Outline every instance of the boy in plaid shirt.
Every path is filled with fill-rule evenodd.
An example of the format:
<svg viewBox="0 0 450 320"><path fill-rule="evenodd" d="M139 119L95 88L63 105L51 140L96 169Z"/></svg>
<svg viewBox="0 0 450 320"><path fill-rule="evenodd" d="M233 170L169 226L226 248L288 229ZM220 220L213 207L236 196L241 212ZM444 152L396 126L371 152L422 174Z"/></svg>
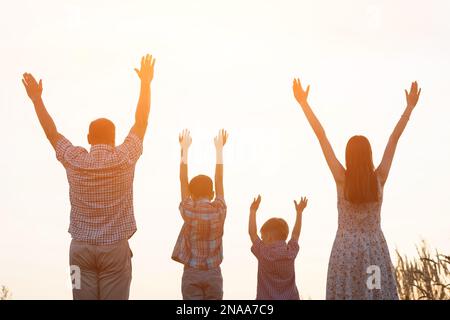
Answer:
<svg viewBox="0 0 450 320"><path fill-rule="evenodd" d="M295 224L290 241L286 243L289 231L287 223L282 218L270 218L261 228L261 240L257 234L256 215L261 199L261 195L253 201L250 209L249 226L249 233L252 243L251 251L258 260L258 265L257 300L299 300L299 295L295 279L295 259L298 253L299 249L298 241L301 229L303 211L307 204L307 198L302 198L299 204L294 200L297 215Z"/></svg>
<svg viewBox="0 0 450 320"><path fill-rule="evenodd" d="M182 283L182 294L184 300L221 300L223 296L223 281L220 266L223 259L222 237L227 207L224 199L223 178L223 148L229 135L222 129L214 140L216 151L216 162L215 183L216 195L213 201L214 195L212 180L208 176L198 175L188 182L188 170L187 166L188 150L192 141L188 130L184 130L179 137L181 149L180 178L182 200L179 207L184 223L179 235L172 255L172 259L183 264L184 268Z"/></svg>

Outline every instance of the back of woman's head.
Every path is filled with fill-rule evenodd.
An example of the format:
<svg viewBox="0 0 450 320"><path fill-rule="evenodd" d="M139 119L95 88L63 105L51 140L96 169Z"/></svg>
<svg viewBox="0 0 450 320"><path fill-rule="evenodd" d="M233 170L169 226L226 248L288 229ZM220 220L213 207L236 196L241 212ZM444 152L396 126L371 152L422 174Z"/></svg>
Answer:
<svg viewBox="0 0 450 320"><path fill-rule="evenodd" d="M367 138L363 136L354 136L347 142L346 153L346 169L344 193L345 199L353 203L360 204L378 201L379 193L377 179L373 163L371 145Z"/></svg>

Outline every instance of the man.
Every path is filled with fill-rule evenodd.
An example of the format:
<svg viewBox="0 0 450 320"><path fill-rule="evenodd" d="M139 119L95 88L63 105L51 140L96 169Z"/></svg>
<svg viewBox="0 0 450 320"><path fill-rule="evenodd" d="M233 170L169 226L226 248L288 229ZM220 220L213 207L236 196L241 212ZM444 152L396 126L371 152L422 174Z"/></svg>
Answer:
<svg viewBox="0 0 450 320"><path fill-rule="evenodd" d="M66 170L70 192L71 211L69 232L72 237L70 249L70 260L71 270L75 270L74 278L79 276L79 285L73 285L73 299L110 299L125 300L129 298L129 290L132 276L131 261L132 254L127 240L136 232L136 224L133 209L133 182L135 165L142 152L143 140L147 127L150 108L150 85L152 81L155 61L150 54L141 58L141 68L135 70L141 81L140 95L135 116L135 122L124 142L120 146L115 147L115 126L110 120L102 118L92 122L89 127L88 141L91 146L89 153L85 148L75 146L58 131L42 100L42 79L38 83L31 74L25 73L22 80L28 95L32 101L40 123L46 135L56 152L56 156Z"/></svg>

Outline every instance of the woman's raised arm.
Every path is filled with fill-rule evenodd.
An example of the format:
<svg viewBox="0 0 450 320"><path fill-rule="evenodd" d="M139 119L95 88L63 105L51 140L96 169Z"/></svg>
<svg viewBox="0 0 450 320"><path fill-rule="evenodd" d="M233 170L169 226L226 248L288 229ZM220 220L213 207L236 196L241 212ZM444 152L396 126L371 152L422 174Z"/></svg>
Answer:
<svg viewBox="0 0 450 320"><path fill-rule="evenodd" d="M420 96L421 90L418 86L417 82L413 82L411 85L410 91L405 90L405 93L407 102L407 106L404 112L393 131L390 137L387 145L381 162L377 169L377 173L379 177L381 183L384 185L388 177L399 139L403 132L409 120L411 114L417 103Z"/></svg>
<svg viewBox="0 0 450 320"><path fill-rule="evenodd" d="M300 80L298 78L294 80L293 85L293 89L294 95L297 101L300 105L305 115L318 139L324 155L326 159L328 165L332 173L336 183L343 183L345 180L345 169L336 157L332 147L329 141L321 124L315 115L308 103L307 100L308 95L310 86L308 85L306 91L302 88Z"/></svg>

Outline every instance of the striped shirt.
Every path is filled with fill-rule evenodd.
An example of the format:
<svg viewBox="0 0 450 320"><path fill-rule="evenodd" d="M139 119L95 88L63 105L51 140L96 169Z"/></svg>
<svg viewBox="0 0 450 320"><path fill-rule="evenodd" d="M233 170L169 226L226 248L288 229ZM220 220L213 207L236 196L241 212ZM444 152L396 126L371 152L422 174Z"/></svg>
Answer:
<svg viewBox="0 0 450 320"><path fill-rule="evenodd" d="M299 300L299 295L295 279L295 259L299 250L298 240L290 240L286 245L286 241L279 241L269 244L265 244L258 238L253 244L251 248L252 252L258 260L257 295L256 300Z"/></svg>
<svg viewBox="0 0 450 320"><path fill-rule="evenodd" d="M209 270L218 267L221 263L223 259L223 254L222 239L227 206L223 198L218 197L212 202L205 200L193 201L190 197L181 202L179 209L184 221L183 227L180 232L172 254L172 259L183 264L187 267L205 270Z"/></svg>
<svg viewBox="0 0 450 320"><path fill-rule="evenodd" d="M71 142L62 135L55 145L57 159L61 162L66 170L67 177L69 184L69 192L71 208L69 232L74 240L86 242L98 245L112 244L124 239L128 239L136 232L136 224L133 209L133 184L135 165L142 152L142 141L135 133L130 132L123 144L116 147L103 144L92 145L89 152L85 148L73 146Z"/></svg>

